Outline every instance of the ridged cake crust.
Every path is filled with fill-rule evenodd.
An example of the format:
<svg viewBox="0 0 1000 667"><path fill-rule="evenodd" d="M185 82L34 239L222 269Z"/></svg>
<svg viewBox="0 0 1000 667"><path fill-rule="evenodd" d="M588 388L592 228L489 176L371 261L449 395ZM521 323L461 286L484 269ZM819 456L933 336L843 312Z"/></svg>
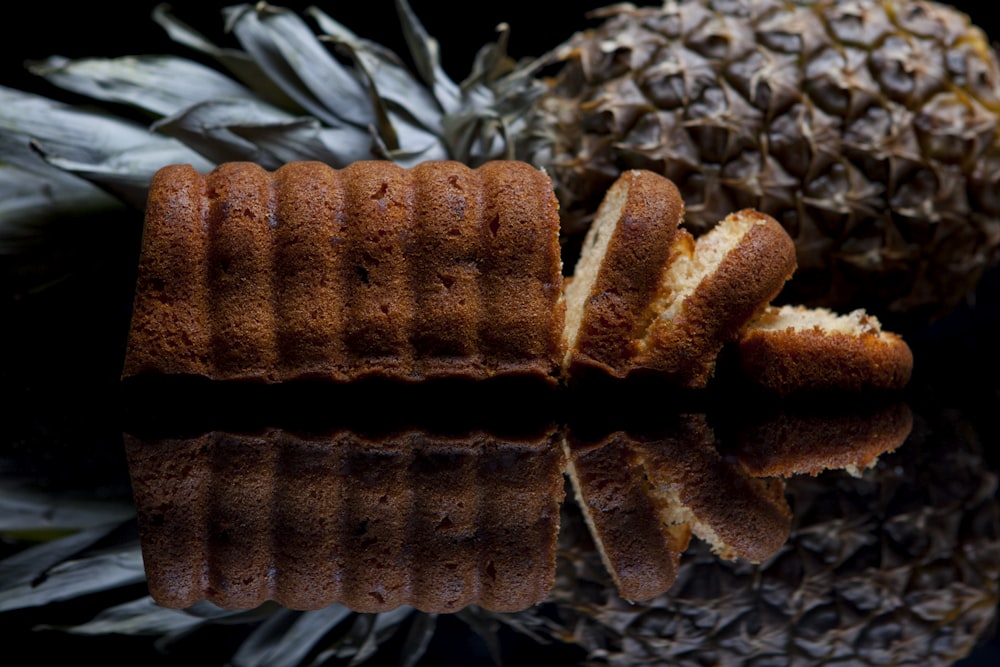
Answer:
<svg viewBox="0 0 1000 667"><path fill-rule="evenodd" d="M566 375L571 378L588 369L596 369L616 377L625 377L630 370L637 343L654 315L650 308L660 289L662 277L673 252L684 210L684 204L676 187L670 180L649 171L631 170L622 174L610 188L586 236L581 254L566 290L567 315L566 358Z"/></svg>
<svg viewBox="0 0 1000 667"><path fill-rule="evenodd" d="M386 161L362 161L337 170L316 162L293 162L271 173L252 163L225 163L204 176L185 164L165 167L152 178L133 311L123 376L158 373L273 382L310 378L349 381L371 376L408 380L442 377L480 379L503 375L558 376L564 315L557 201L547 175L525 163L498 160L473 169L456 162L426 162L408 170Z"/></svg>
<svg viewBox="0 0 1000 667"><path fill-rule="evenodd" d="M306 437L276 428L252 433L212 432L185 438L125 437L148 587L154 600L168 608L185 608L203 599L230 609L249 609L271 600L291 609L321 609L337 602L359 612L374 613L408 605L430 613L450 613L471 605L504 612L520 611L545 599L554 581L560 504L563 499L563 451L553 431L509 439L483 432L447 436L415 430L384 437L365 436L349 431Z"/></svg>

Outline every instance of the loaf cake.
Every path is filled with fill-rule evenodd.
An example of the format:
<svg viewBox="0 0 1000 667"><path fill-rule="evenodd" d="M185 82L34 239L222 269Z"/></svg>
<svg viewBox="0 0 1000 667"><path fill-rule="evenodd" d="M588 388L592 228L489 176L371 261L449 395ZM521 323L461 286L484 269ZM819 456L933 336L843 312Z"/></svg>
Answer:
<svg viewBox="0 0 1000 667"><path fill-rule="evenodd" d="M562 361L561 336L564 322L558 208L550 179L540 170L516 161L492 161L474 170L455 161L427 162L408 170L387 161L361 161L338 170L317 162L291 162L272 172L250 163L225 163L205 175L184 164L165 167L153 177L150 187L123 377L150 374L191 375L220 380L250 380L274 383L303 378L350 381L372 376L406 380L448 377L478 379L512 375L538 377L554 384Z"/></svg>
<svg viewBox="0 0 1000 667"><path fill-rule="evenodd" d="M913 355L907 343L897 334L883 330L878 319L860 310L845 314L838 314L823 308L809 308L799 305L769 306L741 331L737 346L738 364L742 375L752 383L780 396L816 392L889 392L902 390L909 383L913 366Z"/></svg>
<svg viewBox="0 0 1000 667"><path fill-rule="evenodd" d="M378 439L348 431L306 437L277 428L253 433L211 432L184 438L127 435L126 442L148 588L154 601L167 608L185 608L203 599L229 609L249 609L271 600L291 609L319 609L338 602L357 612L380 612L406 605L431 613L451 613L470 605L503 612L519 611L544 600L554 581L560 504L563 498L563 451L553 431L522 437L499 437L483 432L447 436L416 430Z"/></svg>
<svg viewBox="0 0 1000 667"><path fill-rule="evenodd" d="M684 207L675 185L669 179L648 171L634 170L622 174L608 191L587 234L566 293L565 375L571 380L594 368L617 379L649 372L683 387L703 388L714 373L716 360L723 346L737 337L738 330L778 294L796 267L795 244L777 220L751 209L733 213L697 240L681 226Z"/></svg>

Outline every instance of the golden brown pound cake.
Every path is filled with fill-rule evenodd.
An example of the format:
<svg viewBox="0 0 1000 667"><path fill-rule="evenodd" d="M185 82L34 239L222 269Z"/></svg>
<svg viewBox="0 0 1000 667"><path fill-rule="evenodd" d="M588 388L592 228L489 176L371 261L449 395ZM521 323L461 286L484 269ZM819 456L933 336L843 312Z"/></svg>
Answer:
<svg viewBox="0 0 1000 667"><path fill-rule="evenodd" d="M669 262L679 235L684 205L676 186L668 179L649 171L632 170L622 174L609 189L587 234L571 280L566 288L565 368L569 378L587 369L595 369L619 378L625 377L631 369L637 343L644 333L654 315L651 306L660 291L663 274Z"/></svg>
<svg viewBox="0 0 1000 667"><path fill-rule="evenodd" d="M665 375L679 385L692 388L704 388L714 374L718 355L726 344L736 339L741 328L777 296L796 268L796 253L794 243L782 226L771 217L751 208L732 213L695 241L685 232L664 277L660 298L654 307L657 315L640 345L635 362L637 368Z"/></svg>
<svg viewBox="0 0 1000 667"><path fill-rule="evenodd" d="M456 162L427 162L408 170L387 161L362 161L339 170L317 162L292 162L271 173L252 163L227 163L204 175L185 165L166 166L155 175L150 187L133 312L123 375L176 374L270 382L307 378L349 381L371 376L408 380L447 377L482 379L505 375L539 376L554 382L561 364L564 316L558 206L549 177L521 161L495 161L473 169Z"/></svg>

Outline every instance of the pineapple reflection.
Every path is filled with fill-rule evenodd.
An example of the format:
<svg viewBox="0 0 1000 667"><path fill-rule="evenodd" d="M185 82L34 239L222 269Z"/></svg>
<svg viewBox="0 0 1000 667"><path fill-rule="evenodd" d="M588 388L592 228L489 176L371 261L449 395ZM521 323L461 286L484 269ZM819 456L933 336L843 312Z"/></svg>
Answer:
<svg viewBox="0 0 1000 667"><path fill-rule="evenodd" d="M553 582L560 503L563 498L562 455L554 430L529 438L503 438L479 432L464 436L436 436L419 430L373 439L348 430L321 437L306 437L277 429L248 434L213 432L186 439L126 439L148 585L153 598L163 606L183 608L203 599L227 608L252 608L270 599L292 609L317 609L338 602L358 612L380 612L407 605L429 612L454 612L472 603L488 610L508 612L524 609L545 599Z"/></svg>

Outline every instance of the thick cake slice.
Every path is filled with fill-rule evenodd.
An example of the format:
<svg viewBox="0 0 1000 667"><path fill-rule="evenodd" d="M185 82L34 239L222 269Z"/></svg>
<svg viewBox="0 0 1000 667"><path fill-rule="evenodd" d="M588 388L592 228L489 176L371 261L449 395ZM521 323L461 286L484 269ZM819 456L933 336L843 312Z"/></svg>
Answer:
<svg viewBox="0 0 1000 667"><path fill-rule="evenodd" d="M681 227L684 205L673 182L649 171L634 170L624 173L608 191L587 234L566 293L565 374L572 380L593 369L619 379L637 373L653 373L683 387L703 388L714 373L717 356L725 344L735 339L740 328L778 294L796 267L795 244L777 220L751 209L733 213L697 240Z"/></svg>
<svg viewBox="0 0 1000 667"><path fill-rule="evenodd" d="M517 161L495 161L473 169L456 162L426 162L408 170L387 161L362 161L338 170L317 162L292 162L271 173L252 163L227 163L204 175L183 164L162 168L151 183L123 376L162 374L273 382L305 378L349 381L371 376L408 380L448 377L476 379L513 375L540 377L554 383L561 367L564 314L558 207L550 179L538 169Z"/></svg>
<svg viewBox="0 0 1000 667"><path fill-rule="evenodd" d="M675 582L682 554L689 544L691 528L683 521L668 521L652 493L641 462L635 458L634 440L624 432L615 432L595 442L579 440L570 433L566 441L567 475L572 484L576 501L607 572L621 597L630 601L648 600L666 592Z"/></svg>
<svg viewBox="0 0 1000 667"><path fill-rule="evenodd" d="M843 470L854 476L860 476L863 471L874 466L882 456L904 446L912 430L914 418L910 407L903 402L849 404L841 406L835 401L823 401L820 407L811 402L806 406L786 406L774 413L754 414L736 428L730 452L752 475L787 478L796 475L817 475L828 470Z"/></svg>
<svg viewBox="0 0 1000 667"><path fill-rule="evenodd" d="M587 234L571 280L566 287L565 372L571 378L593 368L621 379L630 372L637 345L654 314L651 309L661 287L662 278L679 237L684 206L676 186L668 179L649 171L632 170L622 174L608 191Z"/></svg>
<svg viewBox="0 0 1000 667"><path fill-rule="evenodd" d="M913 355L908 345L899 335L883 330L878 319L859 310L846 314L837 314L827 309L790 306L769 307L758 315L741 333L737 348L739 365L743 374L752 382L782 396L805 392L836 391L854 392L867 391L895 391L903 389L909 381L913 366Z"/></svg>
<svg viewBox="0 0 1000 667"><path fill-rule="evenodd" d="M694 388L704 387L714 374L717 358L723 346L737 337L741 328L774 299L795 270L796 258L794 243L780 224L771 217L750 208L729 215L715 227L694 241L685 232L686 240L671 261L664 277L659 299L653 307L657 314L640 344L635 361L636 368L665 375L679 385Z"/></svg>

